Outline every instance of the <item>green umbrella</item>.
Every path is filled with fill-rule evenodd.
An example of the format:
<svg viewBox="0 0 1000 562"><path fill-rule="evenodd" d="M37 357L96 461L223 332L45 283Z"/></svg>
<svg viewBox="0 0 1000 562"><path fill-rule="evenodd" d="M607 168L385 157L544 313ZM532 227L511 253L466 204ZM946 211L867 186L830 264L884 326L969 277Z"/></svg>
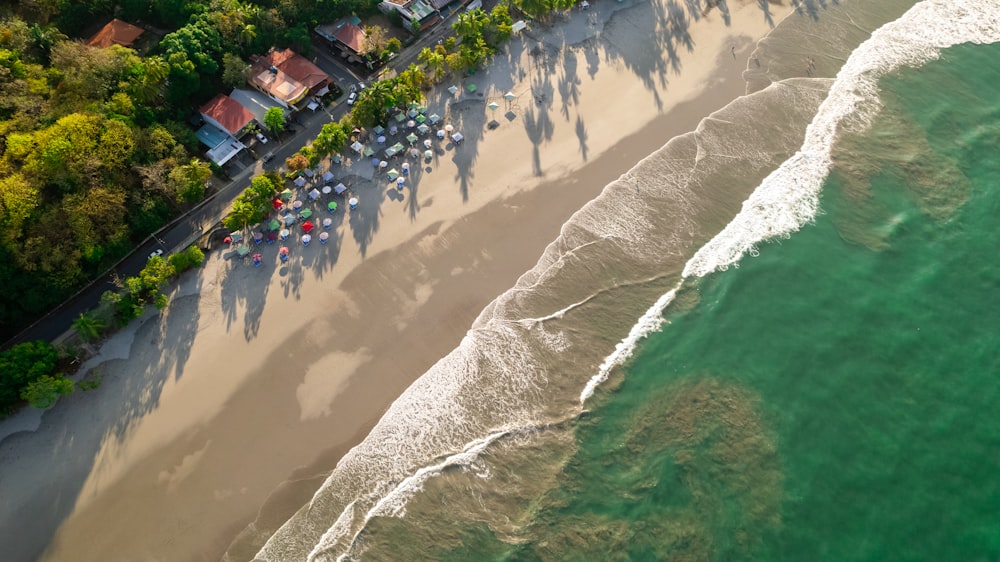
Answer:
<svg viewBox="0 0 1000 562"><path fill-rule="evenodd" d="M303 209L299 212L300 217L308 219L312 214L312 210L308 208Z"/></svg>
<svg viewBox="0 0 1000 562"><path fill-rule="evenodd" d="M240 257L242 257L248 254L250 250L248 246L244 244L242 245L241 245L237 248L237 252Z"/></svg>
<svg viewBox="0 0 1000 562"><path fill-rule="evenodd" d="M286 188L286 189L281 192L281 197L286 200L290 199L292 195L292 191L291 190Z"/></svg>
<svg viewBox="0 0 1000 562"><path fill-rule="evenodd" d="M279 229L281 224L277 219L272 219L269 223L269 230L273 231Z"/></svg>
<svg viewBox="0 0 1000 562"><path fill-rule="evenodd" d="M328 203L328 210L333 211L335 211L337 208L337 203L332 201Z"/></svg>
<svg viewBox="0 0 1000 562"><path fill-rule="evenodd" d="M428 110L429 109L425 106L419 106L418 108L418 112L422 114L425 114Z"/></svg>
<svg viewBox="0 0 1000 562"><path fill-rule="evenodd" d="M406 118L406 114L401 112L396 114L394 118L398 122L403 122Z"/></svg>
<svg viewBox="0 0 1000 562"><path fill-rule="evenodd" d="M427 119L426 115L420 114L416 116L415 120L419 123L423 124Z"/></svg>
<svg viewBox="0 0 1000 562"><path fill-rule="evenodd" d="M476 92L477 88L475 84L471 83L469 83L466 88L470 94Z"/></svg>
<svg viewBox="0 0 1000 562"><path fill-rule="evenodd" d="M418 138L415 134L411 133L405 138L412 144L415 143L418 139Z"/></svg>

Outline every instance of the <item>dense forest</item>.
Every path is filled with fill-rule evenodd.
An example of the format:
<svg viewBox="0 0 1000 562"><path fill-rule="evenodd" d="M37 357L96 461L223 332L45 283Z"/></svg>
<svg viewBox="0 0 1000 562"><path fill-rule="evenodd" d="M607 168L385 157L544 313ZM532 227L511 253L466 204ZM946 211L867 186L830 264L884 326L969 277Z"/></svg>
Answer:
<svg viewBox="0 0 1000 562"><path fill-rule="evenodd" d="M0 283L6 289L0 296L0 339L7 339L100 274L151 233L204 197L210 166L196 157L201 148L187 121L197 106L232 83L239 83L248 56L275 46L290 46L303 53L310 52L309 25L349 12L370 13L375 9L373 0L277 2L126 0L117 5L101 0L22 0L14 7L0 8ZM154 41L143 55L119 46L100 48L87 46L80 38L97 30L114 15L151 26Z"/></svg>

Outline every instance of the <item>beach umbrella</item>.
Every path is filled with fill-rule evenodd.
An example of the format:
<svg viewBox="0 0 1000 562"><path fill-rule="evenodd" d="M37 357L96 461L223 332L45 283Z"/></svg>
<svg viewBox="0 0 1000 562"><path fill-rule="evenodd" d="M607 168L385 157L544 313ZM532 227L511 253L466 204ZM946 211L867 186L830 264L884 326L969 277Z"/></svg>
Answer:
<svg viewBox="0 0 1000 562"><path fill-rule="evenodd" d="M377 139L377 143L380 144L384 144L386 141L386 137L384 136L378 136Z"/></svg>
<svg viewBox="0 0 1000 562"><path fill-rule="evenodd" d="M444 128L445 132L450 134L451 133L455 130L454 129L453 125L449 124L446 124Z"/></svg>
<svg viewBox="0 0 1000 562"><path fill-rule="evenodd" d="M226 244L230 244L233 242L232 237L228 236L224 238L223 243Z"/></svg>
<svg viewBox="0 0 1000 562"><path fill-rule="evenodd" d="M363 152L364 156L369 157L371 157L374 153L374 149L367 147L366 146Z"/></svg>
<svg viewBox="0 0 1000 562"><path fill-rule="evenodd" d="M300 188L306 185L307 181L305 177L301 176L294 178L293 182L296 186L300 187Z"/></svg>
<svg viewBox="0 0 1000 562"><path fill-rule="evenodd" d="M419 113L416 109L417 108L413 107L407 113L408 117L412 118L411 119L416 117Z"/></svg>
<svg viewBox="0 0 1000 562"><path fill-rule="evenodd" d="M342 162L342 156L339 154L335 154L332 159L334 163L339 164Z"/></svg>
<svg viewBox="0 0 1000 562"><path fill-rule="evenodd" d="M268 226L269 230L274 231L279 229L281 224L279 220L275 219L271 219L268 224Z"/></svg>
<svg viewBox="0 0 1000 562"><path fill-rule="evenodd" d="M406 140L412 144L416 143L418 139L418 138L415 134L411 133L406 137Z"/></svg>
<svg viewBox="0 0 1000 562"><path fill-rule="evenodd" d="M302 242L304 246L308 246L311 241L311 235L307 234L306 234L302 236Z"/></svg>
<svg viewBox="0 0 1000 562"><path fill-rule="evenodd" d="M464 138L464 136L459 132L457 132L452 135L452 140L457 144L461 142Z"/></svg>
<svg viewBox="0 0 1000 562"><path fill-rule="evenodd" d="M273 210L277 210L283 207L283 202L278 198L277 198L272 201Z"/></svg>
<svg viewBox="0 0 1000 562"><path fill-rule="evenodd" d="M374 167L378 167L379 165L379 158L375 157L371 159L372 166Z"/></svg>
<svg viewBox="0 0 1000 562"><path fill-rule="evenodd" d="M474 83L470 83L466 86L466 90L470 93L475 93L477 89L476 85Z"/></svg>
<svg viewBox="0 0 1000 562"><path fill-rule="evenodd" d="M421 134L426 134L430 129L431 128L427 125L422 123L417 128L418 132Z"/></svg>
<svg viewBox="0 0 1000 562"><path fill-rule="evenodd" d="M372 130L376 135L380 135L385 131L384 127L380 125L376 125Z"/></svg>
<svg viewBox="0 0 1000 562"><path fill-rule="evenodd" d="M290 233L288 229L282 229L279 234L281 240L286 240Z"/></svg>
<svg viewBox="0 0 1000 562"><path fill-rule="evenodd" d="M435 133L439 140L440 139L444 139L446 135L446 132L443 130L439 130Z"/></svg>
<svg viewBox="0 0 1000 562"><path fill-rule="evenodd" d="M315 226L312 222L307 221L302 224L302 230L306 233L308 234Z"/></svg>
<svg viewBox="0 0 1000 562"><path fill-rule="evenodd" d="M428 110L427 106L420 105L417 109L419 113L424 114L428 111Z"/></svg>
<svg viewBox="0 0 1000 562"><path fill-rule="evenodd" d="M402 112L395 114L394 118L399 124L405 120L406 120L406 114Z"/></svg>
<svg viewBox="0 0 1000 562"><path fill-rule="evenodd" d="M390 127L389 131L390 135L394 135L397 134L398 130L398 128L394 125Z"/></svg>
<svg viewBox="0 0 1000 562"><path fill-rule="evenodd" d="M322 225L324 229L328 229L331 228L332 224L332 219L330 218L326 218L322 220Z"/></svg>
<svg viewBox="0 0 1000 562"><path fill-rule="evenodd" d="M416 122L413 120L407 121L407 124L406 124L408 128L412 128L416 126Z"/></svg>
<svg viewBox="0 0 1000 562"><path fill-rule="evenodd" d="M259 262L262 258L262 254L258 253L257 253L252 256L252 258L253 260Z"/></svg>
<svg viewBox="0 0 1000 562"><path fill-rule="evenodd" d="M308 169L303 170L304 175L309 178L313 178L315 174L315 170L310 168L306 168Z"/></svg>
<svg viewBox="0 0 1000 562"><path fill-rule="evenodd" d="M397 180L397 189L401 191L403 189L405 181L405 178L401 177L400 176Z"/></svg>
<svg viewBox="0 0 1000 562"><path fill-rule="evenodd" d="M263 233L262 233L258 231L254 231L253 236L254 240L259 243L259 242L263 240Z"/></svg>
<svg viewBox="0 0 1000 562"><path fill-rule="evenodd" d="M429 116L428 120L433 126L433 124L437 124L441 119L439 115L437 114L433 114Z"/></svg>
<svg viewBox="0 0 1000 562"><path fill-rule="evenodd" d="M453 95L454 95L458 92L459 88L457 86L453 85L446 89Z"/></svg>
<svg viewBox="0 0 1000 562"><path fill-rule="evenodd" d="M490 102L487 107L491 110L494 111L499 108L499 105L495 102Z"/></svg>
<svg viewBox="0 0 1000 562"><path fill-rule="evenodd" d="M299 216L305 219L308 219L312 214L312 210L308 208L302 210L299 214Z"/></svg>
<svg viewBox="0 0 1000 562"><path fill-rule="evenodd" d="M329 233L327 232L322 232L319 237L319 239L322 244L326 244L329 238Z"/></svg>
<svg viewBox="0 0 1000 562"><path fill-rule="evenodd" d="M428 161L432 159L433 157L433 151L431 150L427 150L424 152L424 156Z"/></svg>
<svg viewBox="0 0 1000 562"><path fill-rule="evenodd" d="M241 257L245 257L250 251L249 247L244 244L240 245L237 249L237 254Z"/></svg>
<svg viewBox="0 0 1000 562"><path fill-rule="evenodd" d="M288 200L290 199L292 195L292 191L290 189L286 188L281 193L281 198L287 201Z"/></svg>
<svg viewBox="0 0 1000 562"><path fill-rule="evenodd" d="M359 202L357 198L355 197L351 197L348 202L351 210L356 209Z"/></svg>
<svg viewBox="0 0 1000 562"><path fill-rule="evenodd" d="M394 180L399 176L399 172L394 168L387 172L387 177L388 177L390 181Z"/></svg>
<svg viewBox="0 0 1000 562"><path fill-rule="evenodd" d="M360 142L356 141L351 145L352 150L353 150L358 153L361 153L364 148L364 147Z"/></svg>
<svg viewBox="0 0 1000 562"><path fill-rule="evenodd" d="M277 234L274 232L269 232L267 236L267 240L268 244L272 244L277 238Z"/></svg>
<svg viewBox="0 0 1000 562"><path fill-rule="evenodd" d="M433 144L431 140L429 139L425 139L423 143L424 147L427 149L431 149Z"/></svg>
<svg viewBox="0 0 1000 562"><path fill-rule="evenodd" d="M396 143L391 147L393 151L397 154L403 151L404 150L404 146L400 143Z"/></svg>
<svg viewBox="0 0 1000 562"><path fill-rule="evenodd" d="M314 200L318 199L320 195L320 191L314 188L314 189L309 192L309 197Z"/></svg>
<svg viewBox="0 0 1000 562"><path fill-rule="evenodd" d="M327 206L328 210L332 213L336 211L338 206L336 202L330 201Z"/></svg>
<svg viewBox="0 0 1000 562"><path fill-rule="evenodd" d="M512 92L508 92L504 94L504 99L508 102L514 101L513 100L517 97Z"/></svg>
<svg viewBox="0 0 1000 562"><path fill-rule="evenodd" d="M402 169L402 174L404 175L408 175L409 171L409 163L403 163L401 167Z"/></svg>
<svg viewBox="0 0 1000 562"><path fill-rule="evenodd" d="M279 256L281 260L282 261L286 261L288 257L289 253L289 248L285 246L284 246L279 249Z"/></svg>
<svg viewBox="0 0 1000 562"><path fill-rule="evenodd" d="M289 215L284 216L283 221L286 226L293 224L295 222L295 218L293 215L289 214Z"/></svg>
<svg viewBox="0 0 1000 562"><path fill-rule="evenodd" d="M323 173L322 178L324 182L328 183L333 181L334 180L334 176L332 172L328 170Z"/></svg>
<svg viewBox="0 0 1000 562"><path fill-rule="evenodd" d="M332 187L329 185L325 185L322 189L322 193L325 194L330 194L332 190Z"/></svg>
<svg viewBox="0 0 1000 562"><path fill-rule="evenodd" d="M303 206L303 202L300 200L296 200L293 204L293 209L298 210Z"/></svg>
<svg viewBox="0 0 1000 562"><path fill-rule="evenodd" d="M384 169L388 167L388 162L384 160L382 160L379 164L380 169Z"/></svg>
<svg viewBox="0 0 1000 562"><path fill-rule="evenodd" d="M414 147L409 149L409 154L411 158L415 158L419 157L420 153L418 149Z"/></svg>
<svg viewBox="0 0 1000 562"><path fill-rule="evenodd" d="M422 124L427 121L427 117L422 114L418 114L415 119L417 123Z"/></svg>

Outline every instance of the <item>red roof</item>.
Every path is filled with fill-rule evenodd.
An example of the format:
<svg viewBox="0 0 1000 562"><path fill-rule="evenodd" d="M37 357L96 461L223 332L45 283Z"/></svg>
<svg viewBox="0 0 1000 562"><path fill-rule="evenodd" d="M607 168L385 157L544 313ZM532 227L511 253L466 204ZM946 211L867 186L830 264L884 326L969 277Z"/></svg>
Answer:
<svg viewBox="0 0 1000 562"><path fill-rule="evenodd" d="M143 29L118 19L113 19L87 41L87 45L103 48L107 48L114 44L120 45L126 47L130 47L140 35L144 33Z"/></svg>
<svg viewBox="0 0 1000 562"><path fill-rule="evenodd" d="M200 112L205 116L215 121L224 128L231 134L235 135L254 119L254 115L249 110L239 103L223 94L220 94L200 108Z"/></svg>
<svg viewBox="0 0 1000 562"><path fill-rule="evenodd" d="M363 48L363 42L366 35L364 31L356 25L350 22L345 22L339 26L334 34L335 38L342 43L350 48L357 53L361 52Z"/></svg>
<svg viewBox="0 0 1000 562"><path fill-rule="evenodd" d="M270 52L265 58L271 66L276 68L294 80L304 85L311 90L316 90L319 85L332 81L331 77L310 61L290 49L282 49Z"/></svg>

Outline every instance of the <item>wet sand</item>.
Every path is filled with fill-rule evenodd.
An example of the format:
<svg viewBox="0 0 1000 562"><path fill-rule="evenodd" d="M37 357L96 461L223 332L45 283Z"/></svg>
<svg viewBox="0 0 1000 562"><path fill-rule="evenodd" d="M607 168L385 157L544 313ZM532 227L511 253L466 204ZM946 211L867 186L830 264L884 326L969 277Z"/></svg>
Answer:
<svg viewBox="0 0 1000 562"><path fill-rule="evenodd" d="M250 558L263 540L308 498L342 453L359 441L404 388L458 343L482 308L532 266L567 218L634 163L745 91L741 77L753 43L769 29L755 2L730 11L731 27L714 11L688 29L694 47L676 58L636 56L586 37L596 31L638 25L649 18L647 4L600 5L572 13L566 21L517 37L486 73L473 77L485 97L470 96L453 106L448 118L467 137L463 145L443 144L429 170L415 173L402 195L381 179L350 182L362 204L346 216L340 211L330 245L294 243L288 265L276 262L277 245L264 248L265 264L257 269L214 252L203 271L186 275L163 313L152 313L111 339L91 363L104 374L101 389L74 394L46 413L37 431L19 433L0 442L0 548L14 559L95 560L217 560L240 533L231 558ZM585 69L560 54L567 46L589 62ZM446 94L434 92L428 105L443 115ZM519 95L507 116L502 94L507 90ZM494 116L484 104L498 98L501 108ZM495 131L484 126L493 117L501 124Z"/></svg>

